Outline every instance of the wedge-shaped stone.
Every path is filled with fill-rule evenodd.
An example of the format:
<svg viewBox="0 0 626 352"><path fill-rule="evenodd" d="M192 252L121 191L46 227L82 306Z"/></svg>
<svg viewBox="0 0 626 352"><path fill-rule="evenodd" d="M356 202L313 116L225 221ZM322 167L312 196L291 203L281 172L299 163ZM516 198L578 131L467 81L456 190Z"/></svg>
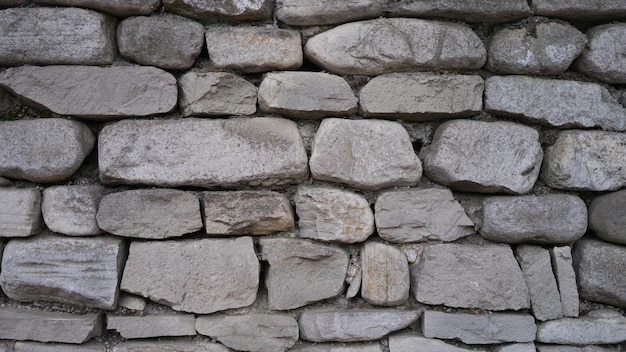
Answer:
<svg viewBox="0 0 626 352"><path fill-rule="evenodd" d="M107 126L100 132L99 145L99 158L100 178L107 183L138 183L167 186L231 187L246 186L277 186L304 181L308 177L307 156L302 139L295 123L285 119L260 117L211 120L190 118L179 120L123 121Z"/></svg>
<svg viewBox="0 0 626 352"><path fill-rule="evenodd" d="M212 1L180 0L163 0L163 5L168 12L176 13L188 17L200 19L221 18L225 18L231 20L262 20L271 18L273 2L269 0L234 0Z"/></svg>
<svg viewBox="0 0 626 352"><path fill-rule="evenodd" d="M556 279L553 272L549 250L533 245L520 245L516 250L516 254L520 265L529 291L532 311L537 320L543 321L562 318L563 314L559 292Z"/></svg>
<svg viewBox="0 0 626 352"><path fill-rule="evenodd" d="M436 339L425 338L421 336L406 334L391 335L388 340L389 342L389 352L429 352L433 351L442 352L459 352L478 351L473 349L472 350L458 347L448 344L443 341Z"/></svg>
<svg viewBox="0 0 626 352"><path fill-rule="evenodd" d="M114 352L230 352L231 350L221 344L202 341L193 342L183 341L164 341L160 340L160 341L121 342L113 347L111 351Z"/></svg>
<svg viewBox="0 0 626 352"><path fill-rule="evenodd" d="M368 0L346 1L322 0L312 2L305 0L279 0L277 3L276 16L279 21L290 25L297 26L326 25L379 17L383 14L387 0Z"/></svg>
<svg viewBox="0 0 626 352"><path fill-rule="evenodd" d="M57 344L33 342L16 342L12 351L13 352L106 352L106 348L103 344L91 343L78 345L62 344ZM3 352L10 352L5 350L0 349Z"/></svg>
<svg viewBox="0 0 626 352"><path fill-rule="evenodd" d="M177 92L176 79L169 73L153 67L131 66L99 67L91 66L24 66L8 69L0 75L0 85L5 87L24 100L38 107L48 109L57 114L97 120L119 118L130 116L145 116L168 112L174 109L177 101Z"/></svg>
<svg viewBox="0 0 626 352"><path fill-rule="evenodd" d="M179 78L179 85L180 89L179 104L182 110L183 116L210 116L233 115L250 115L256 113L257 95L257 89L254 84L241 77L231 73L223 72L208 72L204 73L192 72L187 72Z"/></svg>
<svg viewBox="0 0 626 352"><path fill-rule="evenodd" d="M579 71L583 72L588 75L609 83L626 83L626 24L622 23L617 23L598 26L588 30L587 35L589 42L580 58L576 63L575 68ZM626 15L626 5L624 8Z"/></svg>
<svg viewBox="0 0 626 352"><path fill-rule="evenodd" d="M607 89L597 84L582 82L540 78L519 76L495 76L487 79L485 85L485 109L490 112L510 117L524 121L563 128L570 128L575 127L586 128L599 127L606 130L626 131L626 109L615 100Z"/></svg>
<svg viewBox="0 0 626 352"><path fill-rule="evenodd" d="M56 118L6 121L0 121L0 175L20 179L44 183L61 181L71 176L80 166L92 149L95 143L95 139L89 128L80 122Z"/></svg>
<svg viewBox="0 0 626 352"><path fill-rule="evenodd" d="M586 316L577 318L566 318L540 323L538 326L537 337L537 341L547 343L580 345L603 344L609 344L620 343L626 341L626 317L615 311L606 309L604 310L597 310L589 312Z"/></svg>
<svg viewBox="0 0 626 352"><path fill-rule="evenodd" d="M621 190L616 192L611 193L594 198L589 208L589 226L596 236L605 241L626 245L626 190Z"/></svg>
<svg viewBox="0 0 626 352"><path fill-rule="evenodd" d="M498 0L474 0L470 1L464 0L440 0L436 1L428 0L404 0L398 2L390 7L389 11L398 16L433 17L438 18L448 18L471 22L506 22L525 17L532 16L533 12L525 0L500 1Z"/></svg>
<svg viewBox="0 0 626 352"><path fill-rule="evenodd" d="M378 342L373 343L361 343L339 344L334 344L330 343L324 344L311 344L313 343L308 344L302 343L288 351L293 352L383 352Z"/></svg>
<svg viewBox="0 0 626 352"><path fill-rule="evenodd" d="M107 330L116 330L122 337L127 339L159 337L166 336L191 336L196 334L195 326L196 320L195 315L191 314L166 314L143 316L118 316L107 314Z"/></svg>
<svg viewBox="0 0 626 352"><path fill-rule="evenodd" d="M579 309L580 303L576 275L573 266L573 261L570 247L566 246L562 247L555 247L550 250L552 265L552 269L555 275L557 281L560 297L562 310L564 317L577 317L579 314Z"/></svg>
<svg viewBox="0 0 626 352"><path fill-rule="evenodd" d="M73 8L13 8L0 11L0 65L7 66L14 66L28 64L108 65L112 63L116 52L115 43L115 20L107 16L93 11Z"/></svg>
<svg viewBox="0 0 626 352"><path fill-rule="evenodd" d="M409 297L410 282L409 267L406 255L399 249L393 246L378 242L367 242L363 247L361 254L362 262L362 277L361 296L368 302L375 305L392 306L399 305L405 303Z"/></svg>
<svg viewBox="0 0 626 352"><path fill-rule="evenodd" d="M118 17L123 17L137 15L150 15L158 9L160 5L160 0L33 0L37 3L66 6L84 7L108 13Z"/></svg>
<svg viewBox="0 0 626 352"><path fill-rule="evenodd" d="M41 193L37 188L21 189L0 188L0 237L27 237L37 234L41 228Z"/></svg>
<svg viewBox="0 0 626 352"><path fill-rule="evenodd" d="M555 17L578 20L586 20L584 21L604 19L606 20L613 19L621 19L626 18L626 4L620 0L533 0L533 7L535 11L535 15L551 17Z"/></svg>
<svg viewBox="0 0 626 352"><path fill-rule="evenodd" d="M99 204L106 191L104 187L97 185L85 185L55 186L46 188L43 193L42 210L44 222L49 229L54 232L72 236L86 236L102 234L104 231L98 227L96 216Z"/></svg>
<svg viewBox="0 0 626 352"><path fill-rule="evenodd" d="M481 40L469 27L456 23L404 18L386 18L345 24L317 35L307 41L304 51L309 60L331 72L344 75L377 75L390 72L409 71L444 70L448 69L469 70L481 68L486 60L486 50Z"/></svg>

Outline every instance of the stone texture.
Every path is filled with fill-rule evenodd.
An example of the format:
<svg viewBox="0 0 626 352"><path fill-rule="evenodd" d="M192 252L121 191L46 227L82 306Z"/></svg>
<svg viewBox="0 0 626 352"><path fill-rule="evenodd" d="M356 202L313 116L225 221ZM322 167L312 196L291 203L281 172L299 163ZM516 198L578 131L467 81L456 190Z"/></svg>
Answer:
<svg viewBox="0 0 626 352"><path fill-rule="evenodd" d="M337 296L343 292L345 278L350 257L346 251L338 247L316 243L302 239L274 238L261 238L259 242L261 255L269 264L265 279L265 283L268 291L268 298L269 308L275 310L287 310L301 307L313 302Z"/></svg>
<svg viewBox="0 0 626 352"><path fill-rule="evenodd" d="M111 14L118 17L124 17L136 15L150 15L158 9L160 5L160 0L33 0L37 3L66 6L72 6L89 8Z"/></svg>
<svg viewBox="0 0 626 352"><path fill-rule="evenodd" d="M447 189L416 189L410 190L394 191L383 193L377 199L375 205L375 214L376 224L379 236L387 241L401 243L434 240L451 242L474 233L474 225L465 212L462 206L454 199L451 191Z"/></svg>
<svg viewBox="0 0 626 352"><path fill-rule="evenodd" d="M40 108L48 109L57 114L97 120L120 118L131 116L146 116L169 112L174 109L177 101L177 92L176 79L169 73L153 67L131 66L98 67L90 66L23 66L9 69L0 74L0 84L30 104Z"/></svg>
<svg viewBox="0 0 626 352"><path fill-rule="evenodd" d="M512 344L504 345L497 347L492 351L496 352L536 352L537 350L535 345L532 341L528 343L516 343Z"/></svg>
<svg viewBox="0 0 626 352"><path fill-rule="evenodd" d="M99 204L107 189L97 184L88 185L53 186L45 189L43 193L43 200L41 206L44 222L49 229L54 232L72 236L89 236L102 234L104 231L98 227L96 216Z"/></svg>
<svg viewBox="0 0 626 352"><path fill-rule="evenodd" d="M424 174L430 179L453 189L463 191L493 193L500 192L521 194L531 190L539 174L543 153L539 140L539 134L532 128L509 122L490 122L463 120L453 120L439 126L430 145L422 149L421 159L424 163Z"/></svg>
<svg viewBox="0 0 626 352"><path fill-rule="evenodd" d="M305 0L277 0L276 16L279 21L289 25L298 26L326 25L349 22L357 20L380 17L383 13L387 4L386 0L361 0L345 2L341 2L330 0L324 0L313 2Z"/></svg>
<svg viewBox="0 0 626 352"><path fill-rule="evenodd" d="M16 7L22 5L23 5L28 1L24 0L5 0L0 3L0 8L11 7Z"/></svg>
<svg viewBox="0 0 626 352"><path fill-rule="evenodd" d="M271 17L273 2L268 0L236 0L214 1L176 0L163 0L163 5L168 12L176 13L188 17L202 19L220 18L238 21L245 20L265 20Z"/></svg>
<svg viewBox="0 0 626 352"><path fill-rule="evenodd" d="M121 292L119 298L118 305L127 309L139 311L143 311L146 307L146 300L142 297L137 296Z"/></svg>
<svg viewBox="0 0 626 352"><path fill-rule="evenodd" d="M538 246L530 245L519 245L516 250L517 259L521 267L528 289L530 297L532 312L537 320L543 321L561 318L563 317L563 312L557 282L553 272L549 250Z"/></svg>
<svg viewBox="0 0 626 352"><path fill-rule="evenodd" d="M80 122L56 118L9 121L0 121L0 175L8 177L27 180L40 183L57 182L67 179L77 170L94 146L95 139L89 128Z"/></svg>
<svg viewBox="0 0 626 352"><path fill-rule="evenodd" d="M626 245L626 189L600 196L593 199L589 208L589 228L594 232L596 236L605 241Z"/></svg>
<svg viewBox="0 0 626 352"><path fill-rule="evenodd" d="M196 334L195 324L196 320L195 315L191 314L166 314L142 316L118 316L107 314L107 330L115 330L125 339L147 338L167 336L191 336Z"/></svg>
<svg viewBox="0 0 626 352"><path fill-rule="evenodd" d="M589 312L586 316L577 318L566 318L540 323L538 326L537 337L537 341L547 343L582 345L620 343L626 341L626 317L616 311L608 310L598 310Z"/></svg>
<svg viewBox="0 0 626 352"><path fill-rule="evenodd" d="M257 89L255 85L243 78L234 74L226 72L208 72L204 73L192 72L187 72L179 78L180 93L179 100L180 107L184 116L210 116L233 115L250 115L256 113L257 95Z"/></svg>
<svg viewBox="0 0 626 352"><path fill-rule="evenodd" d="M391 72L410 71L445 70L449 69L470 70L482 67L486 59L486 50L480 39L469 27L456 23L404 18L385 18L345 24L319 34L308 40L303 50L310 61L331 72L344 75L377 75Z"/></svg>
<svg viewBox="0 0 626 352"><path fill-rule="evenodd" d="M26 237L38 234L41 228L41 192L35 188L20 189L0 188L0 237Z"/></svg>
<svg viewBox="0 0 626 352"><path fill-rule="evenodd" d="M410 280L409 267L406 255L398 248L378 242L367 242L363 247L361 252L362 264L362 277L361 296L368 302L375 305L392 306L399 305L405 303L409 297Z"/></svg>
<svg viewBox="0 0 626 352"><path fill-rule="evenodd" d="M99 144L99 159L100 177L106 183L138 183L168 186L228 187L247 186L277 186L301 182L308 177L307 157L303 142L295 123L284 119L255 117L220 120L211 120L190 118L177 120L123 121L106 126L100 133Z"/></svg>
<svg viewBox="0 0 626 352"><path fill-rule="evenodd" d="M0 65L7 66L15 66L29 64L107 65L112 63L116 52L115 43L115 21L108 16L92 11L73 8L13 8L0 11Z"/></svg>
<svg viewBox="0 0 626 352"><path fill-rule="evenodd" d="M535 11L535 15L587 21L592 20L626 18L626 3L620 0L533 0L533 7Z"/></svg>
<svg viewBox="0 0 626 352"><path fill-rule="evenodd" d="M415 335L405 334L391 335L388 340L390 352L429 352L433 351L442 352L457 352L478 351L480 350L467 349L454 346L437 339L430 339Z"/></svg>
<svg viewBox="0 0 626 352"><path fill-rule="evenodd" d="M530 307L528 290L521 271L510 247L502 245L482 245L436 244L424 248L419 261L411 266L411 285L413 294L418 302L433 305L438 305L442 304L450 307L471 308L477 308L489 310L517 310Z"/></svg>
<svg viewBox="0 0 626 352"><path fill-rule="evenodd" d="M370 120L351 120L330 118L322 121L314 139L310 161L310 168L314 179L343 183L356 188L369 189L374 190L394 186L406 186L415 185L420 180L422 171L421 163L414 151L408 133L399 123L390 121Z"/></svg>
<svg viewBox="0 0 626 352"><path fill-rule="evenodd" d="M498 0L440 0L436 1L426 0L402 0L390 8L392 13L399 16L405 16L447 18L470 22L506 22L525 17L532 16L533 12L525 0L500 1Z"/></svg>
<svg viewBox="0 0 626 352"><path fill-rule="evenodd" d="M196 196L188 192L171 189L138 189L108 194L102 198L96 217L100 228L112 234L119 236L153 239L160 239L172 237L177 237L200 230L203 226L199 200Z"/></svg>
<svg viewBox="0 0 626 352"><path fill-rule="evenodd" d="M590 76L609 83L626 83L626 39L623 38L626 34L626 24L622 23L615 23L594 27L588 30L587 35L589 41L582 55L576 63L575 68L580 71ZM623 7L626 15L626 6Z"/></svg>
<svg viewBox="0 0 626 352"><path fill-rule="evenodd" d="M563 128L570 128L574 127L585 128L599 127L606 130L622 131L626 129L626 109L618 103L608 90L600 85L592 83L521 76L495 76L487 79L485 85L485 109L490 112L528 122Z"/></svg>
<svg viewBox="0 0 626 352"><path fill-rule="evenodd" d="M202 341L193 342L183 341L151 341L142 341L122 342L114 346L111 351L114 352L230 352L230 349L220 344Z"/></svg>
<svg viewBox="0 0 626 352"><path fill-rule="evenodd" d="M295 196L296 210L299 218L298 225L300 237L326 241L332 241L348 243L356 243L365 241L374 231L374 216L368 202L364 197L352 192L333 188L323 187L299 186Z"/></svg>
<svg viewBox="0 0 626 352"><path fill-rule="evenodd" d="M570 247L565 246L563 247L554 247L550 249L552 268L557 281L560 297L562 310L564 317L577 317L579 314L579 295L575 272L573 268L573 261Z"/></svg>
<svg viewBox="0 0 626 352"><path fill-rule="evenodd" d="M20 342L15 342L14 348L11 352L105 352L106 350L105 346L100 344L93 343L89 343L80 345L40 343L36 342ZM5 352L9 352L4 350L0 349L0 351Z"/></svg>
<svg viewBox="0 0 626 352"><path fill-rule="evenodd" d="M300 344L288 351L293 352L383 352L378 342L374 343L363 343L337 344Z"/></svg>
<svg viewBox="0 0 626 352"><path fill-rule="evenodd" d="M559 345L544 345L538 344L536 351L539 352L610 352L614 351L614 349L591 345L587 346L583 346Z"/></svg>
<svg viewBox="0 0 626 352"><path fill-rule="evenodd" d="M17 101L14 96L4 89L0 89L0 115L5 115L15 108L18 102Z"/></svg>

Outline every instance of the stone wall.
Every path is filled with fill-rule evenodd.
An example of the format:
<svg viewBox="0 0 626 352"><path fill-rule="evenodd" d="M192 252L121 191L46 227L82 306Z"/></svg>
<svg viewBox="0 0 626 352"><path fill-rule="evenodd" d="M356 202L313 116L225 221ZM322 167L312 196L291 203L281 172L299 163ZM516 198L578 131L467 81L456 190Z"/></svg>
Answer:
<svg viewBox="0 0 626 352"><path fill-rule="evenodd" d="M626 107L626 18L626 2L619 0L350 0L221 0L2 0L0 14L0 247L3 251L0 273L0 351L182 351L406 352L411 351L626 351Z"/></svg>

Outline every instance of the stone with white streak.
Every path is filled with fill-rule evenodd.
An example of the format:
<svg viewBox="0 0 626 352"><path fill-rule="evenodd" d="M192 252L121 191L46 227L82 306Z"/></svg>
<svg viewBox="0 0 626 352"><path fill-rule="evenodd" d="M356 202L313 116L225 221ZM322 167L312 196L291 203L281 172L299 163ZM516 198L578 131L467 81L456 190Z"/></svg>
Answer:
<svg viewBox="0 0 626 352"><path fill-rule="evenodd" d="M168 12L176 13L188 17L200 19L224 18L235 21L248 20L265 20L271 17L273 1L267 0L232 0L210 1L182 0L163 0L163 5Z"/></svg>
<svg viewBox="0 0 626 352"><path fill-rule="evenodd" d="M43 193L42 210L44 222L49 229L54 232L72 236L89 236L102 234L104 231L98 227L96 216L100 201L105 194L106 188L96 184L94 185L84 185L54 186L46 188Z"/></svg>
<svg viewBox="0 0 626 352"><path fill-rule="evenodd" d="M12 352L106 352L106 348L104 345L95 343L89 343L78 345L62 344L58 344L16 341ZM2 352L10 352L1 349Z"/></svg>
<svg viewBox="0 0 626 352"><path fill-rule="evenodd" d="M327 25L354 21L357 20L380 17L385 9L386 0L354 0L348 1L320 0L313 2L305 0L277 0L276 16L279 21L289 25L296 26Z"/></svg>
<svg viewBox="0 0 626 352"><path fill-rule="evenodd" d="M470 1L466 0L404 0L392 3L388 10L392 13L399 16L427 18L431 17L440 18L448 18L470 22L506 22L525 17L532 16L533 12L528 3L524 0L510 0L506 1L494 0L474 0Z"/></svg>
<svg viewBox="0 0 626 352"><path fill-rule="evenodd" d="M427 338L415 335L406 334L390 335L388 339L389 343L389 352L429 352L433 351L442 352L458 352L479 351L481 350L472 350L458 347L448 344L441 340Z"/></svg>
<svg viewBox="0 0 626 352"><path fill-rule="evenodd" d="M557 286L557 282L553 272L549 250L535 245L519 245L516 250L516 254L524 276L529 292L531 304L532 312L537 320L543 321L562 318L563 314L559 291Z"/></svg>
<svg viewBox="0 0 626 352"><path fill-rule="evenodd" d="M36 3L66 6L84 7L108 13L118 17L124 17L136 15L149 15L156 11L160 5L161 1L159 0L35 0Z"/></svg>
<svg viewBox="0 0 626 352"><path fill-rule="evenodd" d="M580 303L576 275L573 266L573 261L571 252L571 248L567 246L561 247L554 247L550 249L552 265L552 269L555 275L557 281L563 315L566 317L577 317L579 314L579 309Z"/></svg>
<svg viewBox="0 0 626 352"><path fill-rule="evenodd" d="M114 352L230 352L231 350L221 344L204 341L189 342L187 341L164 341L161 339L158 341L152 341L148 340L140 341L124 341L114 346L111 351Z"/></svg>
<svg viewBox="0 0 626 352"><path fill-rule="evenodd" d="M362 268L362 275L361 296L368 302L375 305L394 306L405 303L409 297L410 282L409 267L406 255L399 248L379 242L367 242L363 247L361 252Z"/></svg>
<svg viewBox="0 0 626 352"><path fill-rule="evenodd" d="M41 192L35 188L20 189L0 188L0 237L27 237L37 234L41 228Z"/></svg>
<svg viewBox="0 0 626 352"><path fill-rule="evenodd" d="M169 336L191 336L196 334L195 324L196 320L195 315L191 314L165 314L142 316L116 316L111 314L107 314L107 330L116 330L122 337L127 339L146 338Z"/></svg>
<svg viewBox="0 0 626 352"><path fill-rule="evenodd" d="M187 72L180 77L178 82L180 87L179 104L184 116L210 116L233 115L250 115L256 113L257 95L257 89L254 84L241 77L231 73L225 72L208 72L204 73L192 72Z"/></svg>
<svg viewBox="0 0 626 352"><path fill-rule="evenodd" d="M585 316L577 318L565 318L544 322L538 325L537 338L537 342L560 344L585 345L600 344L614 344L626 341L626 317L614 310L605 309L592 311Z"/></svg>

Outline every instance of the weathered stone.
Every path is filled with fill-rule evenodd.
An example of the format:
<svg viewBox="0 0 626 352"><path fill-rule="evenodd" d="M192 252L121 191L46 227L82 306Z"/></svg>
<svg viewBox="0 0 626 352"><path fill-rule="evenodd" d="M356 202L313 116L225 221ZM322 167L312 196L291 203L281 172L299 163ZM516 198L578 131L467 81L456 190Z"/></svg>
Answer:
<svg viewBox="0 0 626 352"><path fill-rule="evenodd" d="M492 310L517 310L530 307L528 290L521 271L510 247L502 245L482 245L436 244L425 248L418 262L411 266L411 285L413 294L418 302L427 304L436 305L442 304L450 307L477 308Z"/></svg>
<svg viewBox="0 0 626 352"><path fill-rule="evenodd" d="M453 241L474 233L474 225L465 213L464 209L453 197L452 193L447 189L417 189L413 190L393 191L380 194L375 204L375 216L378 233L380 237L390 242L401 243L430 240Z"/></svg>
<svg viewBox="0 0 626 352"><path fill-rule="evenodd" d="M577 318L564 318L541 323L538 326L537 337L537 341L547 343L582 345L620 343L626 341L626 317L616 311L605 309L607 310L598 310L589 312L586 316Z"/></svg>
<svg viewBox="0 0 626 352"><path fill-rule="evenodd" d="M122 342L114 346L111 351L114 352L229 352L231 350L221 344L201 341L194 342L180 341L142 341L140 342Z"/></svg>
<svg viewBox="0 0 626 352"><path fill-rule="evenodd" d="M345 344L301 344L289 350L291 352L382 352L381 346L377 343L351 343L347 345Z"/></svg>
<svg viewBox="0 0 626 352"><path fill-rule="evenodd" d="M105 352L106 350L105 346L101 344L91 343L79 345L60 344L56 344L32 342L16 342L13 349L9 351L14 352ZM10 352L8 351L3 351L1 348L0 351L5 352Z"/></svg>
<svg viewBox="0 0 626 352"><path fill-rule="evenodd" d="M115 43L115 21L108 16L92 11L74 8L52 8L39 7L35 8L13 8L0 11L0 65L7 66L14 66L28 64L108 65L112 63L116 52Z"/></svg>
<svg viewBox="0 0 626 352"><path fill-rule="evenodd" d="M589 208L589 226L596 236L605 241L621 244L626 244L626 189L594 198Z"/></svg>
<svg viewBox="0 0 626 352"><path fill-rule="evenodd" d="M37 188L20 189L0 188L0 237L27 237L37 234L41 228L41 193Z"/></svg>
<svg viewBox="0 0 626 352"><path fill-rule="evenodd" d="M268 0L236 0L214 1L176 0L163 0L163 5L168 12L176 13L188 17L200 19L222 18L239 21L242 20L265 20L271 17L273 2Z"/></svg>
<svg viewBox="0 0 626 352"><path fill-rule="evenodd" d="M522 194L531 190L538 176L543 155L537 131L529 127L509 122L488 122L468 120L454 120L442 124L437 130L430 145L422 149L422 159L424 163L424 173L431 180L457 190L463 191L492 193L501 192Z"/></svg>
<svg viewBox="0 0 626 352"><path fill-rule="evenodd" d="M256 113L257 95L257 89L255 85L241 77L231 73L223 72L208 72L204 73L192 72L187 72L179 78L180 93L179 100L179 104L182 110L183 116L209 116L232 115L250 115Z"/></svg>
<svg viewBox="0 0 626 352"><path fill-rule="evenodd" d="M536 196L532 195L512 197L502 196L485 198L483 202L483 223L480 231L481 235L489 240L508 243L532 242L537 243L565 243L574 242L585 234L587 227L587 208L583 200L576 196L564 194L552 194L548 195Z"/></svg>
<svg viewBox="0 0 626 352"><path fill-rule="evenodd" d="M486 50L481 40L469 27L456 23L404 18L385 18L372 20L348 23L319 34L308 40L305 46L304 51L309 60L331 72L344 75L377 75L390 72L440 70L452 69L459 70L469 70L481 68L486 60Z"/></svg>
<svg viewBox="0 0 626 352"><path fill-rule="evenodd" d="M533 314L537 320L544 321L554 319L563 318L563 312L559 292L555 276L552 270L551 258L548 250L538 246L530 245L519 245L516 250L517 257L523 273L530 296L531 306Z"/></svg>
<svg viewBox="0 0 626 352"><path fill-rule="evenodd" d="M297 118L316 119L331 116L343 116L357 113L357 99L348 83L342 77L320 72L274 72L266 74L259 87L258 97L260 110L264 112L281 114Z"/></svg>
<svg viewBox="0 0 626 352"><path fill-rule="evenodd" d="M530 343L519 343L504 345L495 348L493 352L537 352L536 347L534 343L532 342L528 342Z"/></svg>
<svg viewBox="0 0 626 352"><path fill-rule="evenodd" d="M470 1L464 0L440 0L436 1L426 0L402 0L391 6L389 11L398 16L433 17L438 18L448 18L471 22L506 22L525 17L532 16L533 12L525 0L500 1L498 0L474 0Z"/></svg>
<svg viewBox="0 0 626 352"><path fill-rule="evenodd" d="M302 65L303 57L301 40L299 32L292 30L256 27L210 26L206 32L206 39L210 61L212 65L219 69L233 69L245 72L256 72L297 69Z"/></svg>
<svg viewBox="0 0 626 352"><path fill-rule="evenodd" d="M104 231L97 226L96 215L100 201L106 192L105 188L97 184L95 185L87 185L55 186L46 188L43 193L43 200L41 206L44 222L49 229L54 232L72 236L86 236L102 234Z"/></svg>
<svg viewBox="0 0 626 352"><path fill-rule="evenodd" d="M626 184L626 173L622 165L626 165L626 134L614 132L570 130L560 133L555 143L546 149L541 173L541 177L547 185L554 188L572 190L606 191L619 189Z"/></svg>
<svg viewBox="0 0 626 352"><path fill-rule="evenodd" d="M116 330L122 337L127 339L144 338L167 336L191 336L196 334L195 326L196 320L195 315L191 314L168 314L141 316L115 316L107 313L107 330Z"/></svg>
<svg viewBox="0 0 626 352"><path fill-rule="evenodd" d="M137 15L150 15L158 9L160 5L160 0L33 0L37 3L66 6L72 6L89 8L111 14L115 16L122 17Z"/></svg>
<svg viewBox="0 0 626 352"><path fill-rule="evenodd" d="M351 243L363 242L374 232L374 216L367 200L363 197L352 192L333 188L323 187L299 186L295 197L296 209L299 219L299 236L318 240Z"/></svg>
<svg viewBox="0 0 626 352"><path fill-rule="evenodd" d="M0 121L0 175L20 179L24 179L35 182L59 182L69 177L79 168L83 161L91 151L95 143L95 139L89 128L80 122L56 118L9 121Z"/></svg>
<svg viewBox="0 0 626 352"><path fill-rule="evenodd" d="M126 19L120 22L117 29L117 42L120 53L124 58L142 65L154 66L166 69L187 69L191 67L202 50L204 43L204 29L201 24L183 17L171 15L162 15L149 17L134 17Z"/></svg>
<svg viewBox="0 0 626 352"><path fill-rule="evenodd" d="M420 336L407 334L401 334L397 335L393 335L388 338L389 344L389 352L429 352L433 351L442 352L456 352L479 351L477 350L471 350L454 346L437 339L424 338Z"/></svg>
<svg viewBox="0 0 626 352"><path fill-rule="evenodd" d="M177 237L200 230L203 227L199 199L194 195L184 191L169 189L138 189L109 194L102 198L96 217L100 228L112 234L120 236L154 239L161 239L171 237Z"/></svg>
<svg viewBox="0 0 626 352"><path fill-rule="evenodd" d="M421 312L417 311L377 310L341 310L339 311L319 309L315 309L302 312L298 321L301 338L309 341L318 342L336 341L341 342L367 341L379 339L394 331L406 328L417 320Z"/></svg>
<svg viewBox="0 0 626 352"><path fill-rule="evenodd" d="M353 120L329 118L322 121L314 140L310 162L311 173L315 179L343 183L358 188L375 190L392 186L406 186L415 185L420 180L422 171L421 162L415 154L408 133L398 122L375 120Z"/></svg>
<svg viewBox="0 0 626 352"><path fill-rule="evenodd" d="M146 308L146 300L142 297L137 296L121 292L119 297L118 304L120 306L131 310L142 311Z"/></svg>
<svg viewBox="0 0 626 352"><path fill-rule="evenodd" d="M303 142L295 123L284 119L259 117L212 120L190 118L175 120L127 120L106 126L99 134L99 158L100 178L107 183L140 183L167 186L231 187L242 186L277 186L304 181L308 178L307 157Z"/></svg>
<svg viewBox="0 0 626 352"><path fill-rule="evenodd" d="M279 21L289 25L297 26L328 25L378 17L382 16L387 4L387 0L371 0L343 1L323 0L312 2L305 0L277 0L276 16Z"/></svg>
<svg viewBox="0 0 626 352"><path fill-rule="evenodd" d="M490 344L508 342L534 342L537 329L534 318L530 315L520 314L503 314L505 313L489 314L445 313L443 312L426 310L423 314L422 319L422 331L426 337L446 339L458 339L463 342L469 344Z"/></svg>
<svg viewBox="0 0 626 352"><path fill-rule="evenodd" d="M593 345L585 346L558 345L543 345L539 344L535 347L537 352L613 352L614 349L597 346L591 346Z"/></svg>
<svg viewBox="0 0 626 352"><path fill-rule="evenodd" d="M579 127L584 128L599 127L606 130L622 131L626 129L626 109L615 100L607 89L598 84L582 82L519 76L495 76L487 79L485 85L485 109L490 112L524 121L563 128Z"/></svg>
<svg viewBox="0 0 626 352"><path fill-rule="evenodd" d="M552 269L555 275L557 281L560 297L562 310L564 317L577 317L579 314L579 295L575 272L573 268L573 261L570 247L565 246L563 247L555 247L550 250L552 265Z"/></svg>
<svg viewBox="0 0 626 352"><path fill-rule="evenodd" d="M0 275L0 285L7 296L18 301L40 301L58 302L104 309L112 309L116 307L118 292L118 282L126 254L126 248L121 239L108 237L86 238L51 236L37 236L29 239L11 240L6 244L2 261L2 271Z"/></svg>
<svg viewBox="0 0 626 352"><path fill-rule="evenodd" d="M535 11L535 15L589 21L589 20L610 19L615 19L626 18L626 3L620 0L533 0L532 4Z"/></svg>
<svg viewBox="0 0 626 352"><path fill-rule="evenodd" d="M392 73L375 77L368 82L361 90L359 94L360 107L363 115L395 119L401 118L413 121L422 121L459 116L468 116L478 114L482 108L482 102L484 82L480 76L460 75L444 75L429 73Z"/></svg>
<svg viewBox="0 0 626 352"><path fill-rule="evenodd" d="M0 84L29 103L37 107L48 109L57 114L74 116L89 119L99 120L135 116L146 116L169 112L175 107L177 100L177 92L176 79L169 73L153 67L132 66L99 67L91 66L23 66L8 69L0 75Z"/></svg>
<svg viewBox="0 0 626 352"><path fill-rule="evenodd" d="M363 247L361 254L362 262L362 277L361 296L368 302L376 305L393 306L403 304L409 297L410 279L408 262L404 253L398 248L378 242L367 242Z"/></svg>
<svg viewBox="0 0 626 352"><path fill-rule="evenodd" d="M362 270L361 268L357 268L355 273L352 276L348 288L346 292L346 298L350 299L356 297L359 292L360 292L362 280Z"/></svg>
<svg viewBox="0 0 626 352"><path fill-rule="evenodd" d="M261 238L259 242L262 256L269 264L265 282L267 287L269 308L276 310L287 310L301 307L313 302L336 296L342 293L350 255L344 250L337 247L315 243L304 239L272 238Z"/></svg>
<svg viewBox="0 0 626 352"><path fill-rule="evenodd" d="M295 319L288 315L266 314L251 314L245 315L229 316L218 314L219 315L203 316L197 318L196 328L198 333L209 336L214 339L233 349L241 351L274 352L287 350L297 342L299 334L298 325Z"/></svg>
<svg viewBox="0 0 626 352"><path fill-rule="evenodd" d="M17 104L17 101L14 96L4 89L0 89L0 115L4 115L11 111Z"/></svg>

